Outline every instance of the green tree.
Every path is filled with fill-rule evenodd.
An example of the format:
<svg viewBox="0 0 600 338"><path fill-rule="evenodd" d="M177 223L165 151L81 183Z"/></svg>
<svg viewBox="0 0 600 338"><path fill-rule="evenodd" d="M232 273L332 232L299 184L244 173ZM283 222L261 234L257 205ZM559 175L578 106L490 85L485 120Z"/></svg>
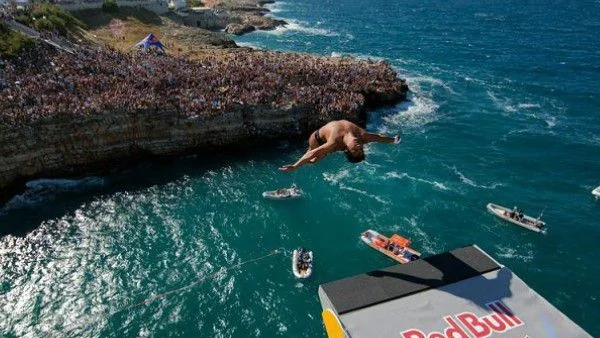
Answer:
<svg viewBox="0 0 600 338"><path fill-rule="evenodd" d="M12 31L8 27L1 23L0 24L0 57L4 58L8 58L16 56L25 48L33 46L34 42L29 38L18 32Z"/></svg>
<svg viewBox="0 0 600 338"><path fill-rule="evenodd" d="M113 13L118 11L118 5L116 0L105 0L102 5L102 10L105 12L109 13Z"/></svg>

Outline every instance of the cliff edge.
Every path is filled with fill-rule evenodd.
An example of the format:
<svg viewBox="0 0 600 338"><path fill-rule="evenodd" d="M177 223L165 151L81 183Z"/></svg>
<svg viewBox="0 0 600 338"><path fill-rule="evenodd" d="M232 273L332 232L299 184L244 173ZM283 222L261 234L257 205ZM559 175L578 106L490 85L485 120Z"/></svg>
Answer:
<svg viewBox="0 0 600 338"><path fill-rule="evenodd" d="M389 65L383 62L235 48L220 57L197 60L149 53L123 53L116 50L79 46L73 54L41 47L4 64L0 92L0 190L4 198L21 189L25 181L37 178L98 174L149 157L161 157L201 151L207 153L248 146L276 139L301 137L328 121L342 118L358 122L364 120L366 108L390 104L405 99L408 88Z"/></svg>

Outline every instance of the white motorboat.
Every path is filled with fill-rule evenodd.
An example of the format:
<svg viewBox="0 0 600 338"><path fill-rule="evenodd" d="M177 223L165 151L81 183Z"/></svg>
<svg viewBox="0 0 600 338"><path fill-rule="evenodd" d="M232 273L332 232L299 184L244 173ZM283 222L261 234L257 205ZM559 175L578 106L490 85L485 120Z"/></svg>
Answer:
<svg viewBox="0 0 600 338"><path fill-rule="evenodd" d="M419 259L421 255L421 253L409 247L411 245L411 241L397 234L394 234L389 238L373 230L369 229L361 234L361 240L366 244L376 250L397 261L402 264Z"/></svg>
<svg viewBox="0 0 600 338"><path fill-rule="evenodd" d="M310 277L312 273L313 267L313 252L307 250L303 248L300 248L293 251L292 262L292 270L294 275L298 278L302 279Z"/></svg>
<svg viewBox="0 0 600 338"><path fill-rule="evenodd" d="M504 220L532 231L539 232L545 231L545 223L538 218L531 217L523 214L521 218L518 213L514 210L509 209L492 203L488 203L487 206L488 211L489 211L496 216Z"/></svg>

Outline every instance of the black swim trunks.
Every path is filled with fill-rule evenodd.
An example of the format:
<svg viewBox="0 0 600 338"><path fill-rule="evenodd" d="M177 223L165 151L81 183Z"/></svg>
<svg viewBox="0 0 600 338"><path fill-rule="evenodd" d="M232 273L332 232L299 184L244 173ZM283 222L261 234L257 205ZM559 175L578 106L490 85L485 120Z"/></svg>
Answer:
<svg viewBox="0 0 600 338"><path fill-rule="evenodd" d="M314 133L315 139L317 142L319 146L325 144L326 142L326 140L320 136L319 129L317 129Z"/></svg>

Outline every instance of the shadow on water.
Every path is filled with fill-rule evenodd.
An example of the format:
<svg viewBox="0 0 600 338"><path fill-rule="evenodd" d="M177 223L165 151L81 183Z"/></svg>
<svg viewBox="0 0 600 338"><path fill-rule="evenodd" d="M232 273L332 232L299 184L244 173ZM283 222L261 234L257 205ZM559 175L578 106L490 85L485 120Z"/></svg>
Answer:
<svg viewBox="0 0 600 338"><path fill-rule="evenodd" d="M482 275L487 272L493 271L495 269L477 269L449 252L430 257L425 260L419 260L412 263L414 269L405 269L407 273L385 270L375 270L366 274L372 277L400 279L401 283L394 282L390 285L396 285L406 291L402 297L430 289L436 289L470 301L485 310L490 309L485 305L491 301L511 297L512 293L510 289L512 275L508 269L499 269L495 278L489 279ZM468 285L452 284L466 279L470 279ZM409 267L408 264L400 267ZM469 286L477 286L475 289Z"/></svg>
<svg viewBox="0 0 600 338"><path fill-rule="evenodd" d="M28 199L28 202L7 203L0 207L0 237L8 235L23 237L35 229L46 220L55 219L73 213L82 205L95 200L102 196L123 192L133 193L145 190L153 186L161 186L178 180L185 176L198 177L209 171L231 165L246 164L252 160L271 161L281 157L282 152L294 152L300 144L292 143L283 147L275 147L267 149L257 147L237 151L233 150L225 154L212 154L206 158L201 155L189 155L176 158L139 162L135 167L120 170L116 170L104 176L100 179L103 183L71 189L64 189L58 188L53 190L45 189L38 191L27 190L14 198ZM274 163L272 171L276 172L278 163ZM81 182L87 178L76 178Z"/></svg>

